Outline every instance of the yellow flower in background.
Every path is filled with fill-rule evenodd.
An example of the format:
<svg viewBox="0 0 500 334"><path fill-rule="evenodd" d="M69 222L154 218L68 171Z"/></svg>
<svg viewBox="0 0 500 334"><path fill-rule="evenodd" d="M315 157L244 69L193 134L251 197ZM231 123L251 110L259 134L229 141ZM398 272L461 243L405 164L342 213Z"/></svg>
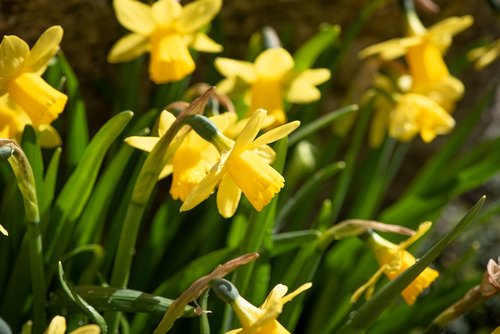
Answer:
<svg viewBox="0 0 500 334"><path fill-rule="evenodd" d="M493 62L497 59L500 53L500 38L491 43L482 47L476 48L472 50L467 53L467 58L470 60L475 62L474 66L476 70L482 70Z"/></svg>
<svg viewBox="0 0 500 334"><path fill-rule="evenodd" d="M431 226L431 222L426 222L421 224L418 230L413 236L398 245L388 241L374 232L366 239L368 245L373 252L379 264L380 268L367 283L360 287L352 296L351 301L355 302L363 292L367 291L367 298L371 298L376 282L383 273L391 280L397 277L416 262L415 257L406 250L407 248L429 230ZM426 268L415 280L402 291L401 295L408 305L412 305L423 290L430 286L439 275L437 271L431 268Z"/></svg>
<svg viewBox="0 0 500 334"><path fill-rule="evenodd" d="M263 304L258 308L239 295L230 304L241 324L242 328L229 331L225 334L235 334L239 333L252 334L289 334L290 332L283 327L276 319L282 312L283 305L291 300L298 295L311 287L312 283L305 283L293 292L287 295L288 287L281 284L276 285L267 297Z"/></svg>
<svg viewBox="0 0 500 334"><path fill-rule="evenodd" d="M173 155L172 161L165 166L160 174L160 179L172 174L173 178L170 190L171 197L184 201L193 188L207 175L213 165L214 165L220 160L220 154L214 146L200 137L195 131L190 131L184 139ZM175 116L167 111L163 111L160 116L158 131L158 137L152 136L134 136L124 139L128 144L144 151L150 152L163 135L167 132L175 120ZM231 113L226 113L209 118L222 132L231 124L235 122L235 114Z"/></svg>
<svg viewBox="0 0 500 334"><path fill-rule="evenodd" d="M261 129L267 114L266 110L258 109L250 118L241 132L234 141L222 135L217 138L215 144L221 153L220 161L214 166L206 177L193 189L184 202L180 210L185 211L190 210L209 197L218 185L217 198L217 206L220 214L227 218L232 216L238 207L242 192L257 211L261 211L281 189L284 185L284 178L270 165L274 152L266 145L286 136L301 124L297 121L291 122L271 130L256 138L257 134Z"/></svg>
<svg viewBox="0 0 500 334"><path fill-rule="evenodd" d="M62 334L66 333L66 321L64 317L58 315L53 318L50 323L48 327L43 334ZM94 324L90 324L78 328L70 332L70 334L101 334L100 327Z"/></svg>
<svg viewBox="0 0 500 334"><path fill-rule="evenodd" d="M450 113L453 109L455 102L462 97L464 90L463 84L456 78L451 76L443 59L443 54L451 44L452 36L462 31L473 23L472 16L452 17L444 20L427 29L421 24L415 13L408 14L409 36L404 38L394 39L371 46L361 51L359 56L363 57L378 54L385 60L392 60L405 55L413 81L411 91L420 94L426 95L434 100Z"/></svg>
<svg viewBox="0 0 500 334"><path fill-rule="evenodd" d="M194 71L195 64L188 48L204 52L220 52L223 47L216 43L200 30L210 22L220 10L223 0L196 0L183 7L175 0L159 0L150 6L139 1L133 0L114 0L113 4L119 22L132 32L119 40L112 48L108 56L108 61L112 63L124 62L132 60L147 52L151 54L149 66L150 79L157 84L177 81L182 79Z"/></svg>
<svg viewBox="0 0 500 334"><path fill-rule="evenodd" d="M309 69L298 72L294 71L294 61L291 55L284 48L271 48L262 52L256 59L254 63L226 58L217 58L215 62L216 69L226 78L217 85L217 89L222 93L229 94L237 92L243 83L243 90L246 91L250 107L250 113L260 108L266 109L269 113L273 127L284 124L287 120L284 108L285 100L292 103L308 103L318 100L321 94L315 86L322 84L330 78L330 71L326 69Z"/></svg>
<svg viewBox="0 0 500 334"><path fill-rule="evenodd" d="M53 88L41 78L50 61L58 51L63 34L61 26L54 26L47 29L40 37L31 50L23 40L15 36L4 36L0 48L0 135L9 138L18 140L26 124L31 124L41 134L40 141L43 147L60 145L61 141L59 135L50 125L63 110L67 101L67 96Z"/></svg>
<svg viewBox="0 0 500 334"><path fill-rule="evenodd" d="M408 141L414 138L415 134L420 134L423 141L427 143L431 142L437 135L443 135L448 133L455 127L455 121L440 105L430 98L420 94L410 93L397 96L397 105L389 112L389 121L388 128L390 136L401 141Z"/></svg>

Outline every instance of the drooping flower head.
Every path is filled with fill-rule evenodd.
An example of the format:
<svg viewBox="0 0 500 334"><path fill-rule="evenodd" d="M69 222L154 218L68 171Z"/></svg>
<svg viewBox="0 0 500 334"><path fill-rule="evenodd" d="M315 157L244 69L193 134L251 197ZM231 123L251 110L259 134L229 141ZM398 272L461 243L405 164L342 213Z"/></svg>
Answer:
<svg viewBox="0 0 500 334"><path fill-rule="evenodd" d="M136 0L114 0L113 4L115 9L118 21L126 28L132 32L119 40L113 47L108 56L108 62L115 63L129 61L134 59L145 53L150 52L149 74L152 81L158 84L181 80L195 70L195 64L188 47L204 52L220 52L223 48L200 30L209 23L219 11L223 0L196 0L183 7L175 0L159 0L150 6Z"/></svg>
<svg viewBox="0 0 500 334"><path fill-rule="evenodd" d="M258 55L254 63L226 58L216 58L215 67L226 78L216 86L219 91L226 94L230 94L239 90L242 83L246 92L250 107L250 113L260 108L266 109L273 118L273 127L284 124L287 119L284 108L284 102L299 103L308 103L318 100L321 94L315 86L322 84L330 78L330 73L328 69L309 69L302 71L294 71L294 61L291 55L284 48L270 48Z"/></svg>
<svg viewBox="0 0 500 334"><path fill-rule="evenodd" d="M214 144L221 153L221 157L218 163L214 165L206 177L193 189L184 202L180 210L185 211L190 210L209 197L218 185L217 198L217 206L220 214L224 217L232 217L238 206L242 191L256 211L261 211L281 189L284 185L284 178L270 164L274 157L274 152L267 144L280 139L286 136L301 124L297 121L291 122L271 130L256 138L263 125L267 112L260 108L250 118L241 132L234 141L221 134L214 138Z"/></svg>
<svg viewBox="0 0 500 334"><path fill-rule="evenodd" d="M287 286L280 284L276 285L269 294L263 304L258 308L239 295L238 291L233 284L226 280L222 279L215 279L211 285L218 296L226 302L230 304L241 324L242 328L231 330L225 334L231 334L289 334L290 332L281 325L276 319L281 313L284 304L290 301L298 295L311 287L312 283L306 283L301 286L290 294L286 294L288 290Z"/></svg>
<svg viewBox="0 0 500 334"><path fill-rule="evenodd" d="M41 78L50 61L58 51L63 33L61 26L54 26L47 29L40 37L31 50L25 42L16 36L4 36L0 46L0 136L14 139L20 136L26 124L30 124L45 134L42 146L55 146L60 144L60 139L57 133L50 125L63 110L67 101L67 96L51 86Z"/></svg>
<svg viewBox="0 0 500 334"><path fill-rule="evenodd" d="M391 280L397 277L416 262L415 257L405 249L421 237L431 226L431 222L426 222L421 224L418 230L414 235L398 245L391 242L383 238L374 232L370 233L365 240L372 251L379 264L380 268L367 283L360 287L352 296L351 301L354 303L365 290L368 299L372 296L376 282L383 273ZM406 303L410 305L414 304L417 297L440 275L437 271L431 268L426 268L414 281L403 290L401 294Z"/></svg>
<svg viewBox="0 0 500 334"><path fill-rule="evenodd" d="M160 179L172 174L173 178L170 190L171 197L184 201L193 188L207 175L211 168L220 159L220 155L216 148L208 142L204 140L194 131L190 131L184 139L173 155L172 160L165 166L160 174ZM167 132L175 120L175 117L167 111L163 111L160 116L158 128L158 136L134 136L126 138L126 142L133 147L150 152L163 135ZM235 120L235 114L231 113L225 113L221 115L211 117L210 119L222 132Z"/></svg>

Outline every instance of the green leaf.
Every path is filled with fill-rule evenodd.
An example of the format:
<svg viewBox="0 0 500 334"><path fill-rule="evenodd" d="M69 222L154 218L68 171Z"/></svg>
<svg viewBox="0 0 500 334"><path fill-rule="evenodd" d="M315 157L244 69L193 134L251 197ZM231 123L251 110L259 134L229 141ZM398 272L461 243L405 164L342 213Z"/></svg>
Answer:
<svg viewBox="0 0 500 334"><path fill-rule="evenodd" d="M105 155L109 147L121 132L132 117L132 112L126 111L117 115L107 122L98 132L87 147L77 167L69 179L64 186L56 201L50 228L54 229L50 232L51 242L49 245L46 259L48 263L53 263L65 250L67 245L71 239L69 235L72 231L74 223L81 213L91 193Z"/></svg>
<svg viewBox="0 0 500 334"><path fill-rule="evenodd" d="M340 334L349 333L356 333L361 332L369 328L381 314L415 278L430 265L435 258L471 224L484 204L485 197L482 197L455 226L455 227L446 234L423 256L412 266L377 292L373 298L360 307L349 321L339 332Z"/></svg>
<svg viewBox="0 0 500 334"><path fill-rule="evenodd" d="M301 209L303 202L318 192L318 190L327 180L345 167L345 162L334 162L319 170L290 198L286 202L280 209L276 219L276 226L279 228L284 225L286 221L296 210Z"/></svg>
<svg viewBox="0 0 500 334"><path fill-rule="evenodd" d="M271 252L271 256L277 256L289 252L305 245L306 244L312 243L317 240L318 240L321 235L320 231L314 230L304 230L300 231L287 232L278 234L273 236L273 246Z"/></svg>
<svg viewBox="0 0 500 334"><path fill-rule="evenodd" d="M339 118L351 112L358 110L358 105L350 105L331 112L327 114L305 125L300 127L289 136L288 141L288 145L291 146L308 136L329 125Z"/></svg>
<svg viewBox="0 0 500 334"><path fill-rule="evenodd" d="M59 146L54 152L47 168L45 176L43 183L43 195L39 202L41 220L44 221L44 216L47 211L50 207L54 197L56 186L58 174L58 169L62 150ZM47 226L47 224L43 224L42 229L44 225Z"/></svg>
<svg viewBox="0 0 500 334"><path fill-rule="evenodd" d="M85 314L94 322L99 326L103 334L107 334L107 325L102 315L100 315L98 311L78 294L70 285L65 279L62 264L59 260L58 265L59 280L61 284L63 289L66 293L69 298L79 307L81 311Z"/></svg>
<svg viewBox="0 0 500 334"><path fill-rule="evenodd" d="M293 56L295 63L294 69L299 71L311 68L323 51L330 46L332 46L337 40L340 34L341 29L339 25L324 24L320 26L320 31L306 42L295 52Z"/></svg>
<svg viewBox="0 0 500 334"><path fill-rule="evenodd" d="M61 69L61 73L66 80L66 92L68 96L68 102L65 114L68 119L67 124L67 132L68 136L65 142L66 152L65 154L67 166L72 169L78 164L84 153L89 141L89 135L86 112L85 104L79 89L79 82L71 66L62 52L58 52L58 64Z"/></svg>

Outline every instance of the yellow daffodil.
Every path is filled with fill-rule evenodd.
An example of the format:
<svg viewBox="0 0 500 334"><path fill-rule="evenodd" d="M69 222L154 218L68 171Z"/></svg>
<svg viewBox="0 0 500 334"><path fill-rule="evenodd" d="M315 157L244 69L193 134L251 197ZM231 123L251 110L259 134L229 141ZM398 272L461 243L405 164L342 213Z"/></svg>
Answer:
<svg viewBox="0 0 500 334"><path fill-rule="evenodd" d="M500 53L500 38L491 43L482 47L476 48L468 52L467 54L468 60L475 61L474 66L476 70L482 70L497 59Z"/></svg>
<svg viewBox="0 0 500 334"><path fill-rule="evenodd" d="M0 136L18 140L26 124L30 124L43 135L41 139L42 146L55 146L60 145L60 138L56 131L50 125L63 110L67 101L67 96L49 85L41 77L54 55L58 52L63 33L61 26L53 26L46 30L40 37L31 50L23 40L15 36L4 36L0 48Z"/></svg>
<svg viewBox="0 0 500 334"><path fill-rule="evenodd" d="M121 39L114 45L108 56L108 62L115 63L129 61L134 59L147 52L151 53L149 72L151 80L158 84L181 80L195 70L195 64L188 47L204 52L220 52L223 48L200 30L210 22L220 10L223 0L196 0L182 7L177 0L159 0L150 6L139 1L133 0L114 0L113 4L119 22L132 32Z"/></svg>
<svg viewBox="0 0 500 334"><path fill-rule="evenodd" d="M263 304L259 307L255 306L242 297L232 283L224 279L214 279L210 285L215 292L221 299L230 304L241 324L242 328L236 329L225 333L228 334L289 334L290 332L283 327L276 319L282 313L283 305L290 301L313 285L309 282L304 284L291 293L287 294L288 287L282 284L276 285L269 294Z"/></svg>
<svg viewBox="0 0 500 334"><path fill-rule="evenodd" d="M360 54L361 58L379 53L384 60L391 60L405 55L413 81L411 91L428 96L437 102L448 112L452 112L455 102L463 96L464 89L463 84L456 78L451 76L443 59L443 54L449 46L453 35L457 34L471 25L473 21L472 16L452 17L444 20L428 29L423 26L414 12L408 13L409 37L391 40L371 46L363 50Z"/></svg>
<svg viewBox="0 0 500 334"><path fill-rule="evenodd" d="M294 103L309 103L320 99L320 92L315 86L321 84L330 78L330 73L328 69L310 69L302 71L294 71L294 61L291 55L284 48L271 48L262 52L256 59L254 63L224 58L216 58L215 67L226 78L217 85L218 91L228 94L237 92L243 83L243 90L247 92L251 112L261 108L266 109L273 118L273 126L277 126L285 123L287 119L284 109L284 100Z"/></svg>
<svg viewBox="0 0 500 334"><path fill-rule="evenodd" d="M66 319L62 316L55 316L51 321L48 327L43 334L62 334L66 333ZM70 334L97 334L101 333L99 326L94 324L90 324L78 328L70 332Z"/></svg>
<svg viewBox="0 0 500 334"><path fill-rule="evenodd" d="M397 103L395 107L390 111L388 128L390 136L401 141L410 141L416 134L420 134L423 141L427 143L431 142L437 135L441 135L449 133L455 127L455 121L440 105L433 100L421 94L407 93L396 97Z"/></svg>
<svg viewBox="0 0 500 334"><path fill-rule="evenodd" d="M259 109L252 115L234 142L220 133L214 144L222 154L218 163L213 167L209 173L192 191L188 196L181 207L181 211L188 211L209 197L218 185L217 200L217 206L220 214L224 217L231 217L237 209L242 192L257 211L261 211L281 189L284 185L284 178L273 168L269 165L274 153L266 144L276 141L286 136L298 127L300 122L294 121L271 130L255 139L256 136L261 129L267 114L265 110Z"/></svg>
<svg viewBox="0 0 500 334"><path fill-rule="evenodd" d="M216 164L220 157L220 155L216 148L208 142L204 140L194 131L190 131L184 139L173 155L171 162L164 167L160 175L160 179L172 174L173 176L170 193L174 199L179 199L184 201L193 188L207 175L212 166ZM158 137L153 136L149 137L138 136L128 137L125 141L130 145L134 147L145 151L150 152L163 135L164 135L176 119L169 111L163 111L160 116L158 131ZM231 113L226 113L221 115L211 117L210 120L214 122L218 128L224 131L229 125L235 121L235 114Z"/></svg>
<svg viewBox="0 0 500 334"><path fill-rule="evenodd" d="M367 298L370 298L373 293L375 284L382 274L385 274L391 281L416 262L415 257L405 250L431 228L431 222L426 222L421 224L418 230L413 236L398 245L388 241L374 232L370 233L366 240L368 245L373 252L379 264L380 268L367 283L360 287L352 296L351 301L355 302L366 289ZM406 303L410 305L414 304L416 298L440 275L437 271L431 268L426 268L412 283L403 290L401 294Z"/></svg>

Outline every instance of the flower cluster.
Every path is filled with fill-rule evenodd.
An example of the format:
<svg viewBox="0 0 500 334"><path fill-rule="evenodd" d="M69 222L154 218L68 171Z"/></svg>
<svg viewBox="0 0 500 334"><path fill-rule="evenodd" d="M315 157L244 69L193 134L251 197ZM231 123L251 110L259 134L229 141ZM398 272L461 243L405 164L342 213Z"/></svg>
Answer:
<svg viewBox="0 0 500 334"><path fill-rule="evenodd" d="M428 29L422 25L414 11L406 10L409 32L409 36L404 38L391 40L368 47L360 53L361 57L379 54L383 60L393 60L404 55L408 66L407 73L399 74L391 88L387 89L387 85L379 87L391 96L390 104L386 103L377 103L377 120L373 126L372 144L379 145L381 137L387 127L390 136L402 141L409 141L419 134L424 142L430 142L438 135L446 134L454 128L455 122L451 115L456 101L462 97L464 90L463 84L450 74L447 66L443 59L443 55L450 45L453 35L465 29L473 23L470 16L448 18Z"/></svg>

